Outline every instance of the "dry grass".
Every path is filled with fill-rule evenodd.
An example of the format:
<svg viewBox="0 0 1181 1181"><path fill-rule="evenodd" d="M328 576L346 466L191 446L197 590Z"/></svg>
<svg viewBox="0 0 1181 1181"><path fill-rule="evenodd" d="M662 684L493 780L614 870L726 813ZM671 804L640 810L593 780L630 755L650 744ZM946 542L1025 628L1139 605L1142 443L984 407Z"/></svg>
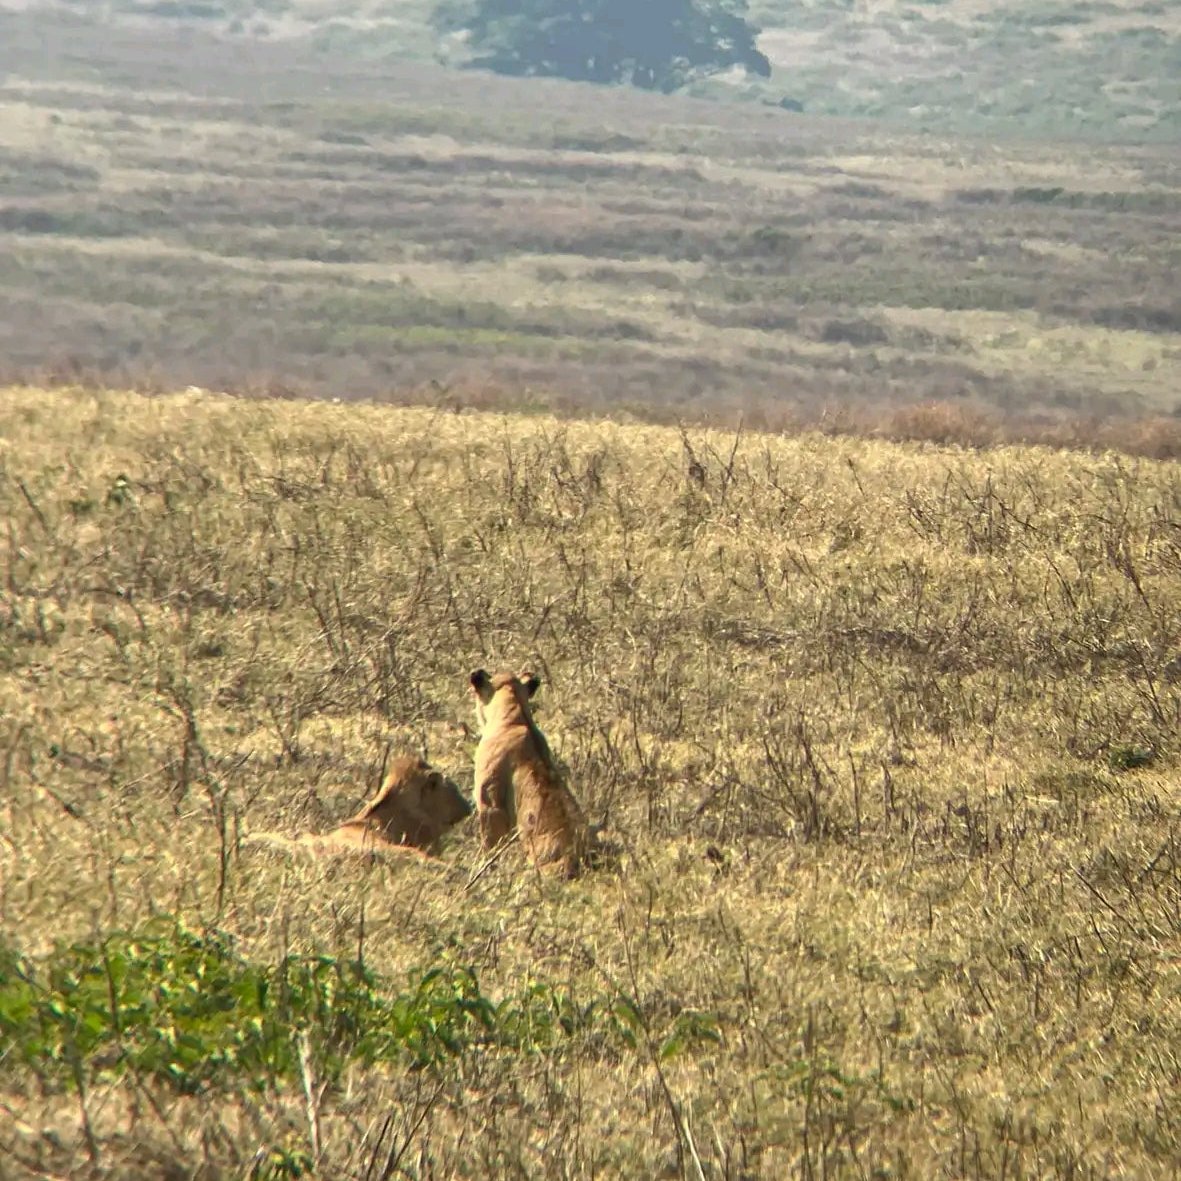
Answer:
<svg viewBox="0 0 1181 1181"><path fill-rule="evenodd" d="M230 934L249 964L273 964L288 950L362 958L391 994L432 967L471 968L493 1002L541 990L594 1017L545 1042L472 1041L430 1066L354 1062L324 1088L314 1053L297 1072L194 1096L92 1059L61 1075L0 1050L0 1148L6 1176L290 1176L313 1166L320 1177L1173 1177L1181 1148L1175 1105L1181 1047L1181 875L1176 844L1181 598L1181 485L1176 464L1006 446L984 451L809 434L787 437L410 409L16 388L0 393L0 569L0 936L36 958L61 939L97 941L162 913ZM420 751L468 785L472 752L465 673L502 662L541 670L540 721L594 821L604 820L624 850L620 866L565 885L536 878L513 851L486 869L471 830L451 840L440 865L316 866L259 854L238 841L246 829L317 826L357 805L390 750Z"/></svg>

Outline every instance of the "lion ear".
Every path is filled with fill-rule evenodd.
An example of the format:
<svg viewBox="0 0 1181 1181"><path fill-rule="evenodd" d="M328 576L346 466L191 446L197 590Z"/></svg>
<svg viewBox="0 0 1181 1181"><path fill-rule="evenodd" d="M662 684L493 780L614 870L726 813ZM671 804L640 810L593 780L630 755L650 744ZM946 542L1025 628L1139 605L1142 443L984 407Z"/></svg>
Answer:
<svg viewBox="0 0 1181 1181"><path fill-rule="evenodd" d="M541 685L540 678L535 674L530 672L526 673L522 673L519 679L529 698L533 697Z"/></svg>
<svg viewBox="0 0 1181 1181"><path fill-rule="evenodd" d="M484 689L487 685L489 681L489 675L485 669L481 668L471 672L469 680L471 687L478 691Z"/></svg>

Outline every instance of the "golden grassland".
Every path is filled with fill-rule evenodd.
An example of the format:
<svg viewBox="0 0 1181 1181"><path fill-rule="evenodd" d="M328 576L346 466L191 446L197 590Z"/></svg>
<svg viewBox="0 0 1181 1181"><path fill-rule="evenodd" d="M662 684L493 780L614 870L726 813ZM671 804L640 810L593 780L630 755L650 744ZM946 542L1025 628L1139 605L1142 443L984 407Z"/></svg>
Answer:
<svg viewBox="0 0 1181 1181"><path fill-rule="evenodd" d="M544 1042L471 1041L426 1064L350 1061L324 1085L311 1050L296 1076L188 1094L181 1078L117 1071L120 1057L22 1063L13 1016L0 1002L0 1173L6 1176L641 1177L1174 1177L1181 1157L1181 868L1176 840L1181 604L1181 475L1176 463L1017 446L975 450L868 439L716 432L482 413L21 387L0 391L0 776L0 942L38 964L63 942L98 947L162 914L229 937L248 964L272 964L287 953L361 959L390 990L434 968L473 970L485 997L557 996L588 1017ZM566 884L534 876L514 848L489 864L467 824L434 865L294 862L247 846L248 830L323 827L358 805L391 751L421 752L469 788L474 744L466 675L476 666L533 666L543 677L537 716L590 815L621 849L617 863Z"/></svg>

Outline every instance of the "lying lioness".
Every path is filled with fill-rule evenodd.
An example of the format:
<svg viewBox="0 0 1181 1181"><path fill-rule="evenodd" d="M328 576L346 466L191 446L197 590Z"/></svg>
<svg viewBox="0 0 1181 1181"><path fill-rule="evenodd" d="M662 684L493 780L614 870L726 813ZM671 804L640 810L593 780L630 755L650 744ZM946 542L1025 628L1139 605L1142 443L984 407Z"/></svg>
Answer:
<svg viewBox="0 0 1181 1181"><path fill-rule="evenodd" d="M291 838L271 831L249 834L247 840L320 854L352 851L385 854L408 853L424 857L437 854L441 837L447 830L472 813L472 807L455 783L421 759L401 756L391 765L378 792L357 814L326 834L301 833Z"/></svg>

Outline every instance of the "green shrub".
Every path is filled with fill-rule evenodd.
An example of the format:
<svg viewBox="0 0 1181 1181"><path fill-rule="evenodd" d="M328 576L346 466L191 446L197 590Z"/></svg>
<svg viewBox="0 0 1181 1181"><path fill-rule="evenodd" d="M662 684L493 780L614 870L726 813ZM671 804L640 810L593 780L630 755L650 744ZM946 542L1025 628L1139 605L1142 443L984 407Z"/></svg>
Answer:
<svg viewBox="0 0 1181 1181"><path fill-rule="evenodd" d="M349 1064L402 1063L414 1068L429 1068L478 1047L533 1054L582 1031L604 1034L619 1048L638 1046L637 1031L647 1028L642 1012L630 998L581 1005L565 993L537 980L498 1004L483 994L473 970L439 966L411 976L407 990L390 995L364 963L325 955L287 955L275 965L258 965L241 958L223 932L196 933L174 918L160 918L139 930L59 947L39 963L10 946L0 945L0 1062L32 1069L43 1082L79 1083L85 1076L117 1077L128 1071L155 1078L187 1094L246 1086L262 1092L299 1078L302 1054L310 1053L319 1078L335 1081ZM662 1057L675 1055L690 1045L717 1039L712 1016L683 1012L655 1039Z"/></svg>
<svg viewBox="0 0 1181 1181"><path fill-rule="evenodd" d="M1138 745L1118 744L1111 747L1108 751L1108 764L1114 771L1126 771L1149 765L1155 761L1155 751L1148 747Z"/></svg>
<svg viewBox="0 0 1181 1181"><path fill-rule="evenodd" d="M130 1070L166 1081L185 1093L244 1084L261 1089L298 1077L301 1039L306 1038L322 1077L336 1078L349 1062L403 1061L420 1068L460 1053L480 1039L495 1041L502 1027L518 1045L535 1045L562 1028L531 995L525 1011L510 1004L500 1009L481 993L475 975L466 969L435 968L412 980L407 991L388 997L365 964L323 955L288 955L275 965L259 966L242 959L222 932L199 934L172 920L157 920L141 930L58 948L40 965L10 947L0 948L0 1055L6 1063L20 1062L44 1077L76 1078L82 1068L113 1077Z"/></svg>

